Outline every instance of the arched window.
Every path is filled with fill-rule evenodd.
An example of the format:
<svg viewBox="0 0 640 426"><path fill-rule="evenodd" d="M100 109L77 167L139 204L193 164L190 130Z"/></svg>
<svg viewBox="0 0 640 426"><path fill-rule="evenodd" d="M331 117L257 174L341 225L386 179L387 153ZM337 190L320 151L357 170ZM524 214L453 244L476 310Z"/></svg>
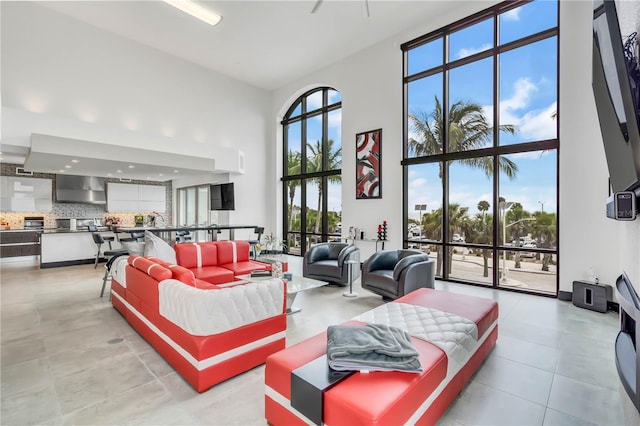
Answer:
<svg viewBox="0 0 640 426"><path fill-rule="evenodd" d="M341 96L339 92L329 87L321 87L309 91L298 98L289 109L281 123L283 127L283 198L284 208L283 227L288 249L290 254L304 255L310 245L322 241L326 241L333 236L339 237L341 232L341 176L342 160L341 137Z"/></svg>

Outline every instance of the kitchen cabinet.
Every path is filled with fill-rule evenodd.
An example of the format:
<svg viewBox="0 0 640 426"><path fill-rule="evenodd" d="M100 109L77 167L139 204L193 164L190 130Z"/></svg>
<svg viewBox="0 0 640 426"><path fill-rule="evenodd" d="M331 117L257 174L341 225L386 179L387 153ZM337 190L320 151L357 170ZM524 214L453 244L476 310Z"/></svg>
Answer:
<svg viewBox="0 0 640 426"><path fill-rule="evenodd" d="M164 185L148 185L130 184L108 183L107 200L107 207L109 212L152 212L154 211L162 213L166 211L166 193Z"/></svg>
<svg viewBox="0 0 640 426"><path fill-rule="evenodd" d="M33 231L2 231L0 234L0 258L4 258L24 256L32 256L40 254L40 233Z"/></svg>
<svg viewBox="0 0 640 426"><path fill-rule="evenodd" d="M11 176L0 176L0 211L11 212L49 212L53 209L52 198L52 179Z"/></svg>
<svg viewBox="0 0 640 426"><path fill-rule="evenodd" d="M143 212L158 212L163 213L166 209L166 192L164 186L146 185L139 185L139 210Z"/></svg>

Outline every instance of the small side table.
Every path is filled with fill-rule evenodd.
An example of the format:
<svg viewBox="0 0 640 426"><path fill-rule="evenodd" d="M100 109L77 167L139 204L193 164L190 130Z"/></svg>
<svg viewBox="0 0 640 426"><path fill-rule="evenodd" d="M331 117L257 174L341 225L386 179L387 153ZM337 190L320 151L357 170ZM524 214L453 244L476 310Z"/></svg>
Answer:
<svg viewBox="0 0 640 426"><path fill-rule="evenodd" d="M344 263L348 265L349 283L349 291L343 293L344 298L345 297L357 297L358 293L353 292L352 288L353 280L353 276L352 271L353 265L358 264L359 264L359 261L353 260L346 260Z"/></svg>

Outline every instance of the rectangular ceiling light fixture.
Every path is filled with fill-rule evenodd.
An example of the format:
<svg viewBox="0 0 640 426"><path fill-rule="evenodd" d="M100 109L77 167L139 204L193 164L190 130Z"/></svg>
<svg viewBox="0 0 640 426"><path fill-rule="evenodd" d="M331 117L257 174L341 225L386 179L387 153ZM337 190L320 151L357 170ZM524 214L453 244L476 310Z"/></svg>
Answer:
<svg viewBox="0 0 640 426"><path fill-rule="evenodd" d="M178 9L203 21L211 25L215 25L219 23L222 18L223 17L201 6L190 0L163 0L168 4Z"/></svg>

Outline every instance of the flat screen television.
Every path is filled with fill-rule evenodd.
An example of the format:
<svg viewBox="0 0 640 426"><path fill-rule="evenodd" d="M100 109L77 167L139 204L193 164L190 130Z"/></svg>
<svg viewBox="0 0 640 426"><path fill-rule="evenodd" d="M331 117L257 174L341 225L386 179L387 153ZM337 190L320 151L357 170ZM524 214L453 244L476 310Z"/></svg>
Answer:
<svg viewBox="0 0 640 426"><path fill-rule="evenodd" d="M640 18L636 17L636 20L628 34L621 34L618 16L614 0L594 0L593 25L593 65L592 85L601 130L612 188L614 192L623 191L634 191L640 197L640 70L638 66L639 55L638 50L637 35L640 25Z"/></svg>
<svg viewBox="0 0 640 426"><path fill-rule="evenodd" d="M234 183L224 183L222 184L214 184L210 185L210 206L211 210L235 210L234 193Z"/></svg>

